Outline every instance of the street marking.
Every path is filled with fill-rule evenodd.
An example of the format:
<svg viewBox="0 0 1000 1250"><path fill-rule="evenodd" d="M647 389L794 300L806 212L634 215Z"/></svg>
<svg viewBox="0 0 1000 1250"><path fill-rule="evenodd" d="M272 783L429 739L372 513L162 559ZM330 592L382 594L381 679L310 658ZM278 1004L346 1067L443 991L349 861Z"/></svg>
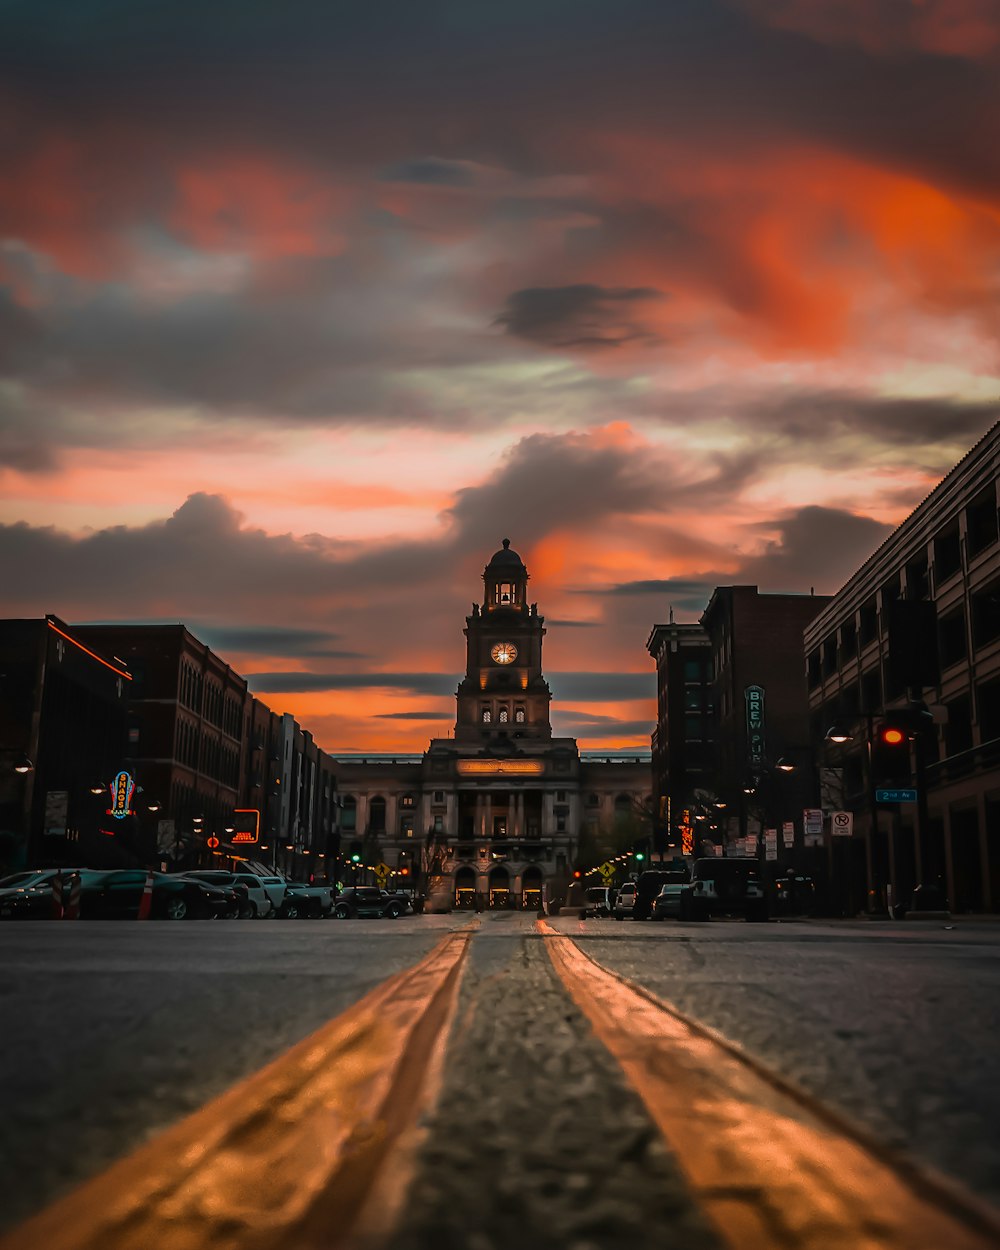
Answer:
<svg viewBox="0 0 1000 1250"><path fill-rule="evenodd" d="M713 1032L625 978L596 964L573 940L539 919L549 956L565 986L643 1100L686 1175L694 1196L730 1246L743 1250L772 1250L786 1246L806 1250L984 1250L999 1244L1000 1217L978 1199L927 1169L896 1159L833 1111L797 1090Z"/></svg>
<svg viewBox="0 0 1000 1250"><path fill-rule="evenodd" d="M397 1147L411 1144L415 1119L439 1073L444 1043L472 930L464 928L447 936L413 967L387 979L351 1007L258 1072L0 1239L0 1250L216 1250L310 1250L344 1245L361 1224L378 1224L365 1204L374 1192L385 1198L384 1209L396 1201L398 1188L379 1173L392 1151L395 1172Z"/></svg>

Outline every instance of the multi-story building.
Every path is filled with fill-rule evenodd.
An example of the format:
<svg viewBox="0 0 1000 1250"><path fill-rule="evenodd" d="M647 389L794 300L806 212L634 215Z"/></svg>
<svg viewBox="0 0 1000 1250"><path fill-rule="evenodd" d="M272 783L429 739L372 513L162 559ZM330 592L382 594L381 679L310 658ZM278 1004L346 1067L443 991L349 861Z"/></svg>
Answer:
<svg viewBox="0 0 1000 1250"><path fill-rule="evenodd" d="M73 632L88 645L117 658L133 675L129 704L132 723L128 758L139 785L162 805L158 822L160 850L166 857L186 858L199 847L202 839L224 838L241 794L242 745L247 681L180 624L166 625L109 624L77 626Z"/></svg>
<svg viewBox="0 0 1000 1250"><path fill-rule="evenodd" d="M803 808L810 806L814 789L806 766L810 759L809 702L800 667L804 629L830 600L828 596L760 593L756 585L716 587L700 621L711 644L717 747L717 792L727 804L727 824L730 835L746 833L748 816L756 807L759 819L771 824L800 821ZM778 761L795 763L797 767L787 775L777 768ZM752 786L755 802L748 804L743 795Z"/></svg>
<svg viewBox="0 0 1000 1250"><path fill-rule="evenodd" d="M425 873L440 905L535 906L546 887L554 898L563 893L583 836L597 851L613 844L614 832L649 837L650 773L648 758L604 755L597 759L582 759L575 739L554 736L550 718L551 693L541 664L545 621L527 595L528 571L506 539L484 570L485 595L465 620L466 672L458 688L454 737L432 740L422 756L337 757L337 783L342 803L342 851L349 859L352 853L400 872L404 867Z"/></svg>
<svg viewBox="0 0 1000 1250"><path fill-rule="evenodd" d="M698 623L674 623L671 610L669 623L654 625L646 645L656 664L657 688L657 720L651 739L654 796L657 812L656 848L661 852L669 849L692 853L695 809L703 806L706 798L716 784L715 727L711 640L704 628Z"/></svg>
<svg viewBox="0 0 1000 1250"><path fill-rule="evenodd" d="M817 763L843 765L842 804L855 815L850 864L854 899L883 900L888 884L904 902L914 884L932 885L940 878L952 907L960 911L1000 909L1000 542L997 483L1000 472L1000 428L998 424L975 446L805 627L807 685ZM876 803L866 765L870 735L886 714L920 700L930 709L914 742L920 754L919 802ZM893 652L912 652L918 623L894 634L893 617L896 603L931 605L931 643L936 633L936 650L923 638L922 674L913 682ZM823 745L824 735L836 721L853 735L841 748Z"/></svg>
<svg viewBox="0 0 1000 1250"><path fill-rule="evenodd" d="M50 615L43 619L0 620L0 864L7 869L29 866L127 863L141 856L141 828L127 810L109 819L110 785L124 768L129 749L128 707L133 678L125 665L99 653L61 620Z"/></svg>

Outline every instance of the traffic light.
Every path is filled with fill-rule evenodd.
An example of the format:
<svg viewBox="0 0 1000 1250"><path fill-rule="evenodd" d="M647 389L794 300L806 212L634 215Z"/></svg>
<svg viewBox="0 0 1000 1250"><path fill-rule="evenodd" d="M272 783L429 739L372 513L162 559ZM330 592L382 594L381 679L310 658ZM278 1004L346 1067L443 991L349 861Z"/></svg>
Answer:
<svg viewBox="0 0 1000 1250"><path fill-rule="evenodd" d="M910 726L903 720L887 719L874 729L871 745L871 764L873 788L890 788L911 787L912 781L910 746Z"/></svg>
<svg viewBox="0 0 1000 1250"><path fill-rule="evenodd" d="M578 869L574 869L573 874L574 879L580 879L583 875L581 869L577 868Z"/></svg>
<svg viewBox="0 0 1000 1250"><path fill-rule="evenodd" d="M645 853L642 851L638 851L634 853L634 859L638 862L644 861L645 857Z"/></svg>
<svg viewBox="0 0 1000 1250"><path fill-rule="evenodd" d="M351 855L351 862L355 864L360 863L361 859L361 855L357 853Z"/></svg>

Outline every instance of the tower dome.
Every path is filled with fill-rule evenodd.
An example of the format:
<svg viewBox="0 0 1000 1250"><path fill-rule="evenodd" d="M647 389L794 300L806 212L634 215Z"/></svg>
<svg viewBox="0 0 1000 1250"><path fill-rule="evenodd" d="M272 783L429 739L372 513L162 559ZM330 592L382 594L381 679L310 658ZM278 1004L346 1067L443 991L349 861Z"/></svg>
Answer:
<svg viewBox="0 0 1000 1250"><path fill-rule="evenodd" d="M484 610L511 609L526 611L526 584L529 576L520 555L510 547L510 540L504 537L501 549L495 552L483 573L486 589Z"/></svg>

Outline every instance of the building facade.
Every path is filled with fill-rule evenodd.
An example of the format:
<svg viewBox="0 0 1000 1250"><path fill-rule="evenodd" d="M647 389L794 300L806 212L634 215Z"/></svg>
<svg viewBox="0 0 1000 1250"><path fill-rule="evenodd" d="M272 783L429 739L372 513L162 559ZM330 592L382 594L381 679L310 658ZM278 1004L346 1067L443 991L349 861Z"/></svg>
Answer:
<svg viewBox="0 0 1000 1250"><path fill-rule="evenodd" d="M633 831L637 838L650 833L651 790L649 761L641 756L582 758L575 739L554 736L550 719L551 693L543 668L544 619L528 598L528 570L506 539L484 570L484 596L465 620L466 670L457 690L454 737L432 740L421 757L337 757L336 775L342 806L341 852L344 860L376 865L420 882L436 906L538 907L544 894L561 898L583 845L596 853Z"/></svg>
<svg viewBox="0 0 1000 1250"><path fill-rule="evenodd" d="M95 651L69 626L52 615L42 619L5 620L0 623L0 862L5 869L54 865L114 866L140 854L142 832L134 817L108 818L111 781L126 766L130 732L129 707L132 677L126 666Z"/></svg>
<svg viewBox="0 0 1000 1250"><path fill-rule="evenodd" d="M697 623L674 623L671 612L670 622L653 626L646 646L656 665L657 699L657 721L651 738L654 799L657 813L656 850L688 854L693 852L694 817L716 784L715 717L711 641L703 626Z"/></svg>
<svg viewBox="0 0 1000 1250"><path fill-rule="evenodd" d="M814 748L818 765L836 764L842 771L841 803L855 816L849 852L852 898L883 905L889 885L896 897L906 899L915 884L941 884L953 910L968 912L1000 910L1000 529L999 524L1000 424L991 429L809 623L805 631L806 674ZM914 781L919 764L920 802L876 803L867 766L869 737L882 718L920 701L930 710L913 742ZM900 605L933 605L913 619L930 623L930 639L924 637L917 681L911 681L897 656L912 650L917 630L894 631L893 618ZM824 742L827 730L837 722L853 735L840 747Z"/></svg>

